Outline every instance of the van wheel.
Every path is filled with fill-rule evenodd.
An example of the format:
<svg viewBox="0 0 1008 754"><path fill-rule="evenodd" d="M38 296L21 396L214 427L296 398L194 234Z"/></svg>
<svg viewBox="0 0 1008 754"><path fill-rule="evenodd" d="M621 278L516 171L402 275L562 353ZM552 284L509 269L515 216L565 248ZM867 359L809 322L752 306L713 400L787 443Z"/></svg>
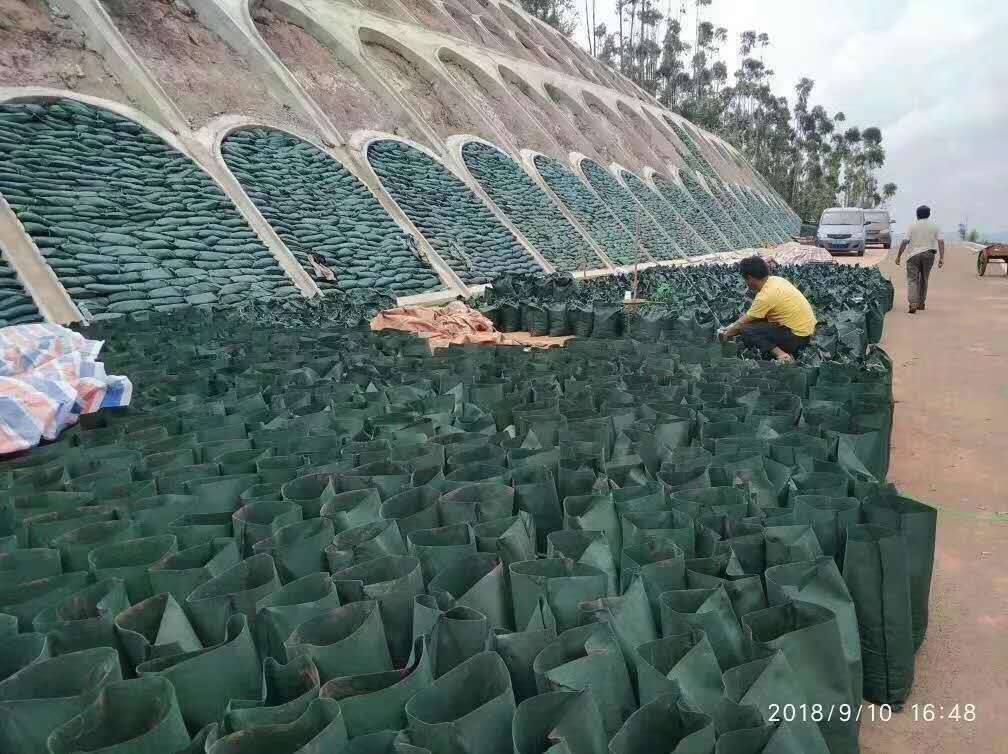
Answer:
<svg viewBox="0 0 1008 754"><path fill-rule="evenodd" d="M862 257L865 255L865 246L861 246L858 251L857 256Z"/></svg>

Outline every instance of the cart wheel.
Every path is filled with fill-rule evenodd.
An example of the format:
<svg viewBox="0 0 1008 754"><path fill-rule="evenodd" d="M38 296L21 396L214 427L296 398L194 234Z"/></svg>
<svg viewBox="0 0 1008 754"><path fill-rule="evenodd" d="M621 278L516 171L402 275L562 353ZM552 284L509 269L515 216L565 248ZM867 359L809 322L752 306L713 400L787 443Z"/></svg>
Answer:
<svg viewBox="0 0 1008 754"><path fill-rule="evenodd" d="M988 258L985 250L981 250L978 254L977 263L977 269L979 277L984 277L988 263Z"/></svg>

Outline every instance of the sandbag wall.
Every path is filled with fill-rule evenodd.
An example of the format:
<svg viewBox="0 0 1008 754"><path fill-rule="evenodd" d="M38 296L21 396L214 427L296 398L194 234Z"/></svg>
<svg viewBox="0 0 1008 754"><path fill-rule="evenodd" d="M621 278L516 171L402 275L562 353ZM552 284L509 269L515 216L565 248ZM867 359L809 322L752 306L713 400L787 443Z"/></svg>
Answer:
<svg viewBox="0 0 1008 754"><path fill-rule="evenodd" d="M700 203L694 200L685 187L676 181L654 173L651 180L662 196L680 216L686 219L697 231L703 239L713 251L731 251L733 248L720 228L711 218Z"/></svg>
<svg viewBox="0 0 1008 754"><path fill-rule="evenodd" d="M321 288L336 287L344 290L377 288L405 296L439 289L442 284L435 271L419 256L414 243L403 233L365 185L341 164L318 148L287 133L262 128L240 130L229 135L221 146L225 162L241 183L245 191L309 274L314 274L308 256L312 255L334 272L335 280L318 279Z"/></svg>
<svg viewBox="0 0 1008 754"><path fill-rule="evenodd" d="M195 163L140 125L114 113L71 100L32 104L0 105L0 141L5 159L0 167L0 191L73 300L85 303L92 313L167 309L200 303L233 303L251 296L300 295L227 196Z"/></svg>
<svg viewBox="0 0 1008 754"><path fill-rule="evenodd" d="M108 368L132 375L137 393L131 409L87 418L60 441L0 467L0 749L30 754L116 748L148 754L317 751L536 754L561 746L580 754L651 754L657 739L670 751L846 754L859 751L857 709L862 699L899 706L912 685L913 653L925 637L936 511L883 485L885 467L871 449L888 443L892 372L884 355L862 366L782 367L741 358L683 325L654 340L579 341L555 351L462 347L431 354L422 340L321 327L289 315L282 327L199 313L102 323L87 334L105 341ZM774 709L835 708L840 715L790 719ZM861 424L860 433L841 426L841 416Z"/></svg>
<svg viewBox="0 0 1008 754"><path fill-rule="evenodd" d="M41 321L42 317L35 303L22 285L13 269L0 253L0 327L11 325L31 323Z"/></svg>
<svg viewBox="0 0 1008 754"><path fill-rule="evenodd" d="M623 168L620 172L620 178L634 197L651 215L685 256L695 256L713 253L712 249L699 234L694 226L655 191L650 188L638 177Z"/></svg>

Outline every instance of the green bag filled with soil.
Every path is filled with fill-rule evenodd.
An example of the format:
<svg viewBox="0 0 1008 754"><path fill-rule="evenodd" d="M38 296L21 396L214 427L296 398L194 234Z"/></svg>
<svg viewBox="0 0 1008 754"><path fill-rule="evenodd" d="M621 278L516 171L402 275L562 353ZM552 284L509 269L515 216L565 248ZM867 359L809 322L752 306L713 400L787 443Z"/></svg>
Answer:
<svg viewBox="0 0 1008 754"><path fill-rule="evenodd" d="M565 559L553 559L529 561L514 563L510 566L510 578L515 626L526 626L541 597L545 600L556 620L558 631L562 632L577 625L579 621L578 607L581 602L598 599L607 595L607 579L605 574L597 568Z"/></svg>
<svg viewBox="0 0 1008 754"><path fill-rule="evenodd" d="M58 552L49 548L29 548L0 553L0 590L7 589L29 581L48 578L62 574L61 560Z"/></svg>
<svg viewBox="0 0 1008 754"><path fill-rule="evenodd" d="M390 555L403 556L408 554L395 519L383 519L335 534L332 545L327 547L325 552L329 570L334 572L374 559Z"/></svg>
<svg viewBox="0 0 1008 754"><path fill-rule="evenodd" d="M582 754L607 754L607 735L600 722L600 713L594 697L589 690L581 691L558 691L541 694L533 699L527 699L518 705L512 724L512 734L514 754L541 754L548 751L567 751Z"/></svg>
<svg viewBox="0 0 1008 754"><path fill-rule="evenodd" d="M232 517L232 527L235 540L245 557L252 555L255 544L274 535L283 526L302 521L302 511L300 505L278 500L263 500L246 504L237 510Z"/></svg>
<svg viewBox="0 0 1008 754"><path fill-rule="evenodd" d="M49 635L51 651L55 655L104 646L118 648L113 621L115 616L130 605L122 579L107 578L90 585L65 597L62 601L39 612L33 620L33 631Z"/></svg>
<svg viewBox="0 0 1008 754"><path fill-rule="evenodd" d="M523 305L523 319L527 320L528 332L534 336L547 336L550 332L550 322L549 311L543 306L536 304L528 303Z"/></svg>
<svg viewBox="0 0 1008 754"><path fill-rule="evenodd" d="M306 656L301 656L286 664L281 664L271 657L264 658L262 669L262 693L258 699L242 700L231 700L217 732L221 736L242 730L267 725L292 723L299 718L319 694L320 680L318 672L310 658Z"/></svg>
<svg viewBox="0 0 1008 754"><path fill-rule="evenodd" d="M449 526L427 529L418 529L410 532L407 536L408 552L419 559L425 583L429 583L437 574L467 556L476 552L476 541L471 528L468 524L457 524Z"/></svg>
<svg viewBox="0 0 1008 754"><path fill-rule="evenodd" d="M781 650L791 666L798 684L810 705L822 704L824 709L839 709L843 704L856 705L861 701L851 698L852 682L836 617L832 611L819 605L796 601L786 603L744 615L742 620L755 652ZM830 751L836 754L858 751L858 719L843 722L839 717L827 718L818 724Z"/></svg>
<svg viewBox="0 0 1008 754"><path fill-rule="evenodd" d="M737 615L741 617L754 610L761 610L767 606L765 591L760 573L746 572L735 555L729 552L716 555L709 558L695 559L686 561L687 575L687 583L690 589L700 589L723 586Z"/></svg>
<svg viewBox="0 0 1008 754"><path fill-rule="evenodd" d="M487 617L482 613L469 607L457 606L444 611L439 607L435 596L429 595L417 595L414 601L413 629L414 639L424 636L428 638L434 677L439 677L467 659L487 649L490 637L490 628Z"/></svg>
<svg viewBox="0 0 1008 754"><path fill-rule="evenodd" d="M611 754L643 754L653 752L655 741L661 741L662 749L678 754L714 754L716 734L712 718L685 705L677 694L665 694L642 706L628 718L625 724L610 741L609 750Z"/></svg>
<svg viewBox="0 0 1008 754"><path fill-rule="evenodd" d="M133 521L112 520L90 523L68 532L52 540L51 545L60 552L64 572L89 570L89 554L98 547L139 537L140 533L139 526Z"/></svg>
<svg viewBox="0 0 1008 754"><path fill-rule="evenodd" d="M907 543L898 531L878 525L864 524L848 528L843 573L844 579L856 608L860 631L864 679L863 697L873 702L900 707L911 691L914 678L913 604L909 573L909 559Z"/></svg>
<svg viewBox="0 0 1008 754"><path fill-rule="evenodd" d="M289 659L303 655L311 657L323 682L338 677L391 670L393 668L378 602L367 600L332 608L299 624L285 641L286 653Z"/></svg>
<svg viewBox="0 0 1008 754"><path fill-rule="evenodd" d="M594 327L595 317L595 308L590 304L568 303L567 308L567 320L570 326L571 334L580 338L591 338Z"/></svg>
<svg viewBox="0 0 1008 754"><path fill-rule="evenodd" d="M74 572L26 582L0 590L0 612L14 616L17 620L19 632L31 632L33 619L43 610L60 603L68 596L87 586L90 581L89 574L85 572Z"/></svg>
<svg viewBox="0 0 1008 754"><path fill-rule="evenodd" d="M96 698L102 688L111 683L123 680L118 653L108 646L70 653L50 659L42 659L23 668L0 683L0 750L28 754L50 754L46 742L50 733L76 716Z"/></svg>
<svg viewBox="0 0 1008 754"><path fill-rule="evenodd" d="M545 647L534 660L533 668L540 693L555 691L590 691L597 702L603 727L608 738L614 735L637 706L626 664L611 628L604 624L590 624L573 628L559 634L556 640Z"/></svg>
<svg viewBox="0 0 1008 754"><path fill-rule="evenodd" d="M119 612L113 619L116 636L131 670L148 660L201 649L203 646L178 602L170 594L164 593L150 597Z"/></svg>
<svg viewBox="0 0 1008 754"><path fill-rule="evenodd" d="M155 594L168 593L181 605L185 607L188 596L198 586L223 573L240 562L240 555L233 539L218 539L170 554L148 569L152 590Z"/></svg>
<svg viewBox="0 0 1008 754"><path fill-rule="evenodd" d="M624 307L623 303L609 304L603 304L595 303L594 308L594 321L591 333L593 338L613 339L618 338L623 334L624 322Z"/></svg>
<svg viewBox="0 0 1008 754"><path fill-rule="evenodd" d="M301 506L303 517L307 519L318 518L324 505L333 500L336 494L336 489L332 476L328 474L314 474L307 476L303 476L286 483L281 487L281 493L284 500Z"/></svg>
<svg viewBox="0 0 1008 754"><path fill-rule="evenodd" d="M412 621L413 597L424 592L424 584L419 561L415 557L385 556L355 565L333 573L333 580L343 605L364 600L376 600L379 604L382 621L393 661L399 666L404 665L412 648Z"/></svg>
<svg viewBox="0 0 1008 754"><path fill-rule="evenodd" d="M321 516L332 521L335 532L343 532L374 521L378 518L381 504L381 499L377 491L373 489L360 489L346 492L338 493L323 505L320 511Z"/></svg>
<svg viewBox="0 0 1008 754"><path fill-rule="evenodd" d="M306 575L327 569L325 549L333 540L334 533L331 521L324 518L315 518L286 525L277 530L271 537L261 540L254 545L253 550L256 554L266 553L272 556L282 583L288 583Z"/></svg>
<svg viewBox="0 0 1008 754"><path fill-rule="evenodd" d="M668 636L638 646L636 650L638 674L638 687L641 706L647 704L664 694L678 694L693 708L714 716L723 697L721 678L722 671L712 646L703 631L695 629L687 633Z"/></svg>
<svg viewBox="0 0 1008 754"><path fill-rule="evenodd" d="M660 612L659 597L663 592L687 588L685 554L675 543L665 540L652 540L645 543L624 548L621 557L620 576L621 586L619 593L625 592L636 578L640 578L653 614L657 616Z"/></svg>
<svg viewBox="0 0 1008 754"><path fill-rule="evenodd" d="M408 701L405 708L409 731L414 745L445 754L463 754L474 751L490 754L512 754L511 725L515 710L515 702L507 669L502 659L493 652L484 652L472 657L436 680Z"/></svg>
<svg viewBox="0 0 1008 754"><path fill-rule="evenodd" d="M96 700L79 714L54 731L47 740L50 754L71 754L82 751L100 752L112 754L174 754L189 745L190 738L182 717L174 688L167 680L155 676L111 683L102 688Z"/></svg>
<svg viewBox="0 0 1008 754"><path fill-rule="evenodd" d="M508 485L497 482L487 482L467 485L442 494L438 502L439 518L444 525L463 523L475 524L511 516L515 513L515 490Z"/></svg>
<svg viewBox="0 0 1008 754"><path fill-rule="evenodd" d="M36 633L17 634L17 622L15 616L1 615L6 622L9 618L8 626L9 632L0 634L0 682L31 664L50 657L51 653L47 636Z"/></svg>
<svg viewBox="0 0 1008 754"><path fill-rule="evenodd" d="M232 520L233 513L229 511L216 513L191 513L185 514L174 520L164 532L177 537L179 550L186 549L218 539L225 538L231 538L233 533Z"/></svg>
<svg viewBox="0 0 1008 754"><path fill-rule="evenodd" d="M927 632L929 600L934 561L937 515L937 509L908 497L900 496L888 490L864 500L862 511L865 523L892 528L900 532L905 543L913 625L914 647L916 651L922 643Z"/></svg>
<svg viewBox="0 0 1008 754"><path fill-rule="evenodd" d="M168 555L177 551L177 539L170 535L155 536L128 540L98 547L89 554L90 569L97 579L112 578L123 578L130 603L135 603L145 600L153 594L148 572L148 568Z"/></svg>
<svg viewBox="0 0 1008 754"><path fill-rule="evenodd" d="M382 519L390 519L395 521L401 534L405 540L412 531L424 529L432 529L439 526L438 501L441 496L440 491L431 485L404 490L385 499L379 509L379 514Z"/></svg>
<svg viewBox="0 0 1008 754"><path fill-rule="evenodd" d="M501 332L507 333L520 331L522 323L522 312L520 306L510 301L502 301L498 303L499 319L499 328Z"/></svg>
<svg viewBox="0 0 1008 754"><path fill-rule="evenodd" d="M256 625L255 640L261 656L283 661L287 657L284 643L301 623L340 606L339 596L329 574L320 572L306 575L268 594L256 603Z"/></svg>
<svg viewBox="0 0 1008 754"><path fill-rule="evenodd" d="M822 606L832 611L836 617L851 680L851 697L856 700L862 699L862 655L857 616L854 603L834 560L826 555L815 559L770 567L765 573L769 605L779 605L793 599Z"/></svg>
<svg viewBox="0 0 1008 754"><path fill-rule="evenodd" d="M136 670L139 677L161 676L170 681L175 688L183 718L190 731L197 731L207 724L220 720L230 699L252 699L260 697L262 680L258 658L245 615L235 614L229 619L223 641L201 649L150 660L139 665Z"/></svg>
<svg viewBox="0 0 1008 754"><path fill-rule="evenodd" d="M733 667L746 659L748 652L746 639L727 593L723 586L670 591L662 594L659 599L662 636L680 635L695 630L704 630L722 669Z"/></svg>
<svg viewBox="0 0 1008 754"><path fill-rule="evenodd" d="M273 558L267 554L258 554L238 563L222 573L195 587L188 596L184 604L187 612L192 618L193 625L204 644L209 645L223 640L230 618L237 613L243 614L247 620L250 632L254 632L257 602L267 595L279 589L281 584Z"/></svg>
<svg viewBox="0 0 1008 754"><path fill-rule="evenodd" d="M831 497L824 495L813 494L792 496L795 523L807 524L811 526L825 554L835 558L838 563L842 565L847 528L861 522L861 503L858 499L850 497Z"/></svg>
<svg viewBox="0 0 1008 754"><path fill-rule="evenodd" d="M458 561L438 574L428 585L427 592L436 598L439 607L444 610L459 606L471 608L486 616L490 628L510 628L514 625L509 611L510 605L507 580L503 564L494 553L475 553Z"/></svg>
<svg viewBox="0 0 1008 754"><path fill-rule="evenodd" d="M334 751L341 751L348 739L339 704L329 699L318 698L311 701L302 715L292 722L258 726L222 736L207 749L207 754L327 754Z"/></svg>
<svg viewBox="0 0 1008 754"><path fill-rule="evenodd" d="M566 559L596 568L605 574L607 594L619 594L619 573L613 552L607 540L606 533L602 531L586 531L570 529L565 529L550 533L547 539L547 551L546 555L548 559Z"/></svg>
<svg viewBox="0 0 1008 754"><path fill-rule="evenodd" d="M559 337L571 335L571 328L568 316L568 303L553 303L546 306L548 317L548 335L552 337Z"/></svg>
<svg viewBox="0 0 1008 754"><path fill-rule="evenodd" d="M334 678L323 685L319 695L323 698L331 699L339 703L348 734L354 740L384 731L403 729L407 724L405 709L407 702L433 683L434 677L432 670L430 653L423 638L418 638L414 642L409 662L401 669Z"/></svg>

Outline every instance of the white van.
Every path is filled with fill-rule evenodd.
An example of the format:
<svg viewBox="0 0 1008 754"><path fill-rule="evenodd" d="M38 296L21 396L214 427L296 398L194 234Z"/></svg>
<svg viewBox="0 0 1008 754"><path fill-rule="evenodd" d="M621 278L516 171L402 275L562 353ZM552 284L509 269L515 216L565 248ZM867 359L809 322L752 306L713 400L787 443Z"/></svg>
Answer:
<svg viewBox="0 0 1008 754"><path fill-rule="evenodd" d="M892 240L892 232L891 228L895 221L891 219L888 210L872 209L870 210L865 210L865 219L869 224L865 227L866 243L871 244L881 244L883 248L887 249L891 248Z"/></svg>
<svg viewBox="0 0 1008 754"><path fill-rule="evenodd" d="M859 256L863 256L865 252L866 242L865 232L867 223L864 210L857 208L830 208L823 211L817 232L817 245L833 253L855 253Z"/></svg>

